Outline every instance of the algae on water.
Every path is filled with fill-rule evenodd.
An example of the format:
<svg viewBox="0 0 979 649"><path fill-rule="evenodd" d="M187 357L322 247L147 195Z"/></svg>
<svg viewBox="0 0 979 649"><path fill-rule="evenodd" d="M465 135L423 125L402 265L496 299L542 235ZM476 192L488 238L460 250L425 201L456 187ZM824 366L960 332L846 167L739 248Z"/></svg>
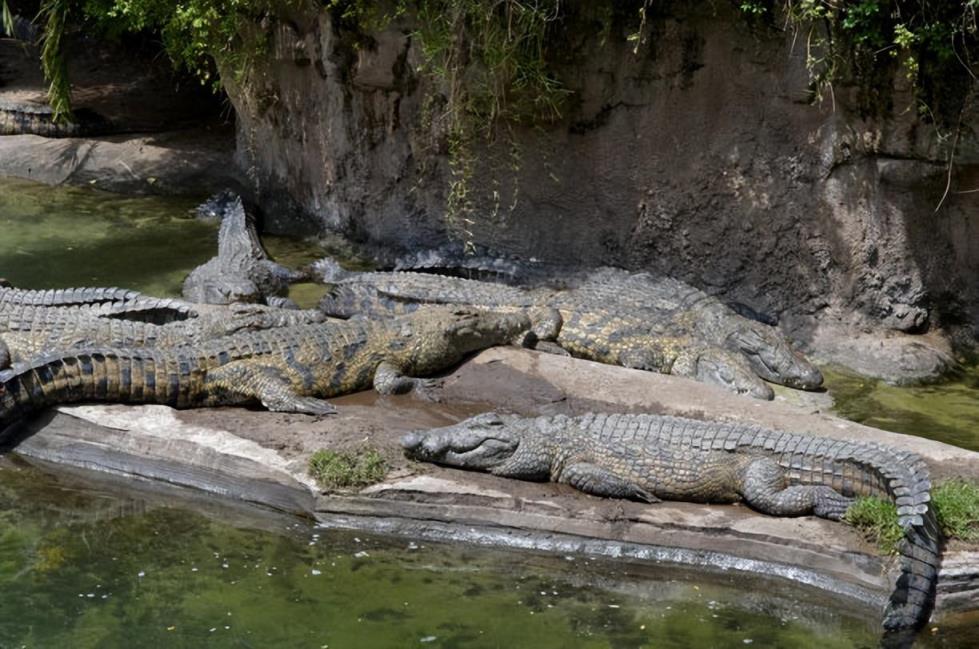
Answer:
<svg viewBox="0 0 979 649"><path fill-rule="evenodd" d="M917 386L893 386L872 378L860 376L838 367L822 368L826 386L835 399L834 411L841 417L877 428L932 439L979 452L979 366L968 368L951 380L936 384Z"/></svg>
<svg viewBox="0 0 979 649"><path fill-rule="evenodd" d="M314 526L305 520L207 503L200 514L159 491L140 493L104 487L88 492L75 483L63 486L33 469L17 469L0 462L0 546L0 647L59 647L112 649L134 647L355 647L365 649L414 646L477 649L562 649L744 647L746 638L758 646L803 649L815 646L837 649L872 646L877 630L873 611L855 610L807 589L765 580L746 581L732 576L605 561L578 555L569 557L376 537Z"/></svg>

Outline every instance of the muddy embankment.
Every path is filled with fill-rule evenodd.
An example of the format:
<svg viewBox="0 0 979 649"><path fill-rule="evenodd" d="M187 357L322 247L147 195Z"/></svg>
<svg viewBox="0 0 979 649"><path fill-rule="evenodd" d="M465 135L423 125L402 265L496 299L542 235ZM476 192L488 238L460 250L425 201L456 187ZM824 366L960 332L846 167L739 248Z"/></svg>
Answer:
<svg viewBox="0 0 979 649"><path fill-rule="evenodd" d="M412 248L460 237L515 255L660 271L781 318L784 327L814 356L897 382L935 377L951 364L955 345L974 347L979 320L979 193L957 193L979 186L979 147L971 126L961 130L950 176L948 139L919 116L906 81L896 66L881 118L863 119L856 107L859 90L837 83L822 103L811 104L804 35L788 33L776 26L750 25L731 3L656 3L649 16L648 35L638 49L621 34L600 38L592 25L566 25L557 72L571 95L559 122L544 128L516 129L514 137L475 145L476 158L467 189L473 210L466 223L446 216L446 196L452 180L444 125L427 112L444 91L420 69L423 59L411 24L394 24L379 32L355 35L333 23L326 12L300 11L275 23L269 57L244 86L228 85L238 119L238 156L268 212L266 223L280 231L336 230L388 247ZM979 123L968 113L962 124Z"/></svg>
<svg viewBox="0 0 979 649"><path fill-rule="evenodd" d="M323 418L232 409L177 411L161 406L66 406L28 424L16 452L25 458L182 486L317 519L323 524L430 538L678 563L713 570L734 570L791 580L828 591L874 612L884 603L896 577L896 562L880 555L850 527L814 518L775 518L757 514L744 507L667 503L650 505L588 497L563 485L526 483L409 462L401 454L398 439L407 430L441 425L496 407L527 414L579 413L597 409L613 412L640 411L743 422L839 438L878 441L923 455L937 479L953 476L979 478L979 454L928 440L884 432L823 414L819 409L750 400L688 380L511 348L486 351L445 378L433 401L362 394L336 399L339 415ZM317 449L358 450L370 445L379 449L390 468L384 481L355 493L323 494L306 473L308 457ZM974 547L952 544L945 551L936 617L979 608L979 555Z"/></svg>

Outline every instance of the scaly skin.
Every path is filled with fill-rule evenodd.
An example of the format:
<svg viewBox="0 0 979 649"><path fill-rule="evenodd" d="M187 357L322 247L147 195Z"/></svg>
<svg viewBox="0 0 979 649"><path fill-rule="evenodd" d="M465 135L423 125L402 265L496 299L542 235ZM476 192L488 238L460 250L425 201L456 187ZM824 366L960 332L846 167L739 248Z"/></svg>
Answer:
<svg viewBox="0 0 979 649"><path fill-rule="evenodd" d="M771 399L774 392L759 377L800 387L812 387L812 382L797 379L818 372L791 350L785 341L773 333L764 332L764 337L753 335L755 356L745 353L745 349L731 344L730 340L765 327L729 312L729 318L712 318L729 326L713 332L705 326L692 327L676 318L674 312L650 306L628 294L617 296L613 282L585 282L578 288L562 291L544 288L528 289L471 280L418 273L362 273L343 276L319 305L326 314L347 317L360 313L375 315L410 312L420 303L464 304L490 308L546 308L558 311L562 322L555 341L574 356L633 368L685 376L758 398ZM767 366L752 362L753 357L771 352L775 358L790 360L779 365L785 372L769 371ZM698 313L684 308L677 310L696 322ZM697 290L678 282L687 292Z"/></svg>
<svg viewBox="0 0 979 649"><path fill-rule="evenodd" d="M94 112L83 109L74 111L75 122L58 122L54 120L53 111L47 106L0 101L0 135L34 135L51 138L84 137L107 134L113 131L112 125Z"/></svg>
<svg viewBox="0 0 979 649"><path fill-rule="evenodd" d="M613 304L614 310L646 318L652 332L659 335L691 337L744 356L756 374L765 380L795 388L810 390L819 388L822 383L822 374L800 354L792 349L787 340L772 327L739 315L726 304L707 294L678 280L646 273L631 273L615 269L601 269L590 274L586 281L568 293L573 301L594 305Z"/></svg>
<svg viewBox="0 0 979 649"><path fill-rule="evenodd" d="M916 455L873 444L826 439L748 426L651 415L616 415L590 414L572 418L563 416L529 419L489 413L444 428L410 433L401 440L407 455L415 459L521 479L566 483L593 495L654 501L661 499L724 503L742 500L759 511L776 516L816 515L838 521L856 495L875 495L895 501L904 535L900 547L901 574L884 616L884 628L894 631L918 627L926 621L933 597L941 536L930 502L930 476L923 460Z"/></svg>
<svg viewBox="0 0 979 649"><path fill-rule="evenodd" d="M183 296L192 302L223 305L227 304L265 302L287 290L289 283L305 279L305 274L290 270L272 261L260 243L253 220L247 215L239 197L234 197L233 202L224 210L219 232L218 255L192 271L183 284ZM209 205L208 209L216 209Z"/></svg>
<svg viewBox="0 0 979 649"><path fill-rule="evenodd" d="M0 311L17 306L70 306L100 304L108 302L137 302L145 299L159 300L131 290L112 287L89 287L39 290L14 288L4 281L0 286Z"/></svg>
<svg viewBox="0 0 979 649"><path fill-rule="evenodd" d="M435 249L422 250L396 258L392 270L416 272L526 286L549 286L555 288L574 288L605 272L630 273L615 269L599 269L595 271L586 271L563 264L533 259L527 260L498 253L479 246L473 247L450 243ZM743 302L732 301L723 303L738 315L771 326L778 326L778 318L771 314L760 312ZM325 277L324 282L329 283L333 280ZM327 268L331 264L324 261Z"/></svg>
<svg viewBox="0 0 979 649"><path fill-rule="evenodd" d="M67 319L92 318L108 318L121 319L158 324L165 324L197 318L200 314L196 306L186 302L164 298L154 298L141 296L137 299L128 301L112 301L84 304L71 304L60 306L39 306L28 304L8 304L0 305L0 333L8 329L24 329L33 326L39 328L54 326Z"/></svg>
<svg viewBox="0 0 979 649"><path fill-rule="evenodd" d="M97 401L165 404L178 408L259 403L271 410L323 415L335 410L324 398L373 387L383 393L402 393L427 383L413 377L427 376L450 367L472 352L508 341L530 325L523 314L499 314L461 309L440 309L380 322L355 321L286 327L230 336L196 345L164 349L99 347L65 352L37 359L21 371L0 373L0 430L29 413L50 405L84 401Z"/></svg>
<svg viewBox="0 0 979 649"><path fill-rule="evenodd" d="M563 280L576 274L571 268L557 264L535 261L529 261L503 255L478 246L471 247L460 244L451 243L435 249L421 250L395 259L393 270L427 273L511 284L529 285L534 284L545 284L556 279Z"/></svg>
<svg viewBox="0 0 979 649"><path fill-rule="evenodd" d="M86 347L176 347L199 343L234 333L321 322L325 319L321 312L281 309L256 305L193 305L193 316L180 320L162 320L162 324L157 324L158 311L152 310L150 298L137 303L117 302L69 307L21 307L0 313L0 336L5 341L9 356L8 362L23 363L52 350ZM166 306L170 300L158 300ZM184 303L174 302L178 307Z"/></svg>

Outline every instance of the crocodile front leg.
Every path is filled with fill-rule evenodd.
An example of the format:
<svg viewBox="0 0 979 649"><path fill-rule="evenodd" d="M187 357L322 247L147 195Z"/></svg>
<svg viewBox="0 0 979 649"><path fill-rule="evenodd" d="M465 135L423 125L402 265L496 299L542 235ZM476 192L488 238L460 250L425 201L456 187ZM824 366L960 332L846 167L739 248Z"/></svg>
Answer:
<svg viewBox="0 0 979 649"><path fill-rule="evenodd" d="M780 516L814 515L836 521L840 520L855 499L844 497L829 486L787 486L783 469L770 459L758 458L749 463L743 472L740 492L746 503L753 508L764 513Z"/></svg>
<svg viewBox="0 0 979 649"><path fill-rule="evenodd" d="M583 492L602 497L611 498L623 498L653 503L661 502L660 499L637 484L629 481L595 464L584 462L579 462L567 466L555 477L555 481L565 483Z"/></svg>
<svg viewBox="0 0 979 649"><path fill-rule="evenodd" d="M335 407L325 400L297 394L292 384L281 369L270 365L259 365L245 361L236 361L209 371L205 383L205 388L209 405L234 405L256 400L269 410L275 412L289 412L320 416L335 413Z"/></svg>
<svg viewBox="0 0 979 649"><path fill-rule="evenodd" d="M416 390L423 390L437 387L441 382L437 379L427 379L411 377L404 374L400 367L388 361L384 361L378 365L374 375L373 386L378 393L386 395L403 394Z"/></svg>

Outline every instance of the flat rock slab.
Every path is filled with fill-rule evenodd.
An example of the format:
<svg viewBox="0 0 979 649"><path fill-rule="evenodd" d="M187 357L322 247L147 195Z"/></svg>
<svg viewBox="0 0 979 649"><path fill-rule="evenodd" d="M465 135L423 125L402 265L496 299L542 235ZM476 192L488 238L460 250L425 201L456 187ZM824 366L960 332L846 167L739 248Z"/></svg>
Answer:
<svg viewBox="0 0 979 649"><path fill-rule="evenodd" d="M648 412L749 422L811 434L882 442L921 453L938 475L979 476L979 454L927 440L880 431L786 404L751 401L696 382L521 350L495 349L482 353L445 378L429 401L364 393L334 400L340 414L322 418L232 408L177 411L161 406L100 405L63 407L29 423L16 452L28 458L172 483L315 518L326 525L356 527L417 537L664 561L719 570L737 570L798 581L880 610L892 588L896 564L879 556L851 527L811 517L789 519L763 516L744 507L682 503L645 504L589 497L564 485L529 483L409 462L402 455L398 440L408 430L438 426L496 407L528 414L557 413L577 414L590 410ZM354 493L322 495L305 472L309 455L321 448L355 451L370 445L378 449L390 466L386 481ZM979 574L973 548L952 546L946 554L939 596L939 610L958 611L979 608Z"/></svg>
<svg viewBox="0 0 979 649"><path fill-rule="evenodd" d="M138 136L116 136L97 138L66 138L52 139L31 135L0 136L0 176L22 178L50 185L82 185L113 192L137 194L204 195L218 188L229 187L239 189L244 186L234 161L234 143L226 129L198 129Z"/></svg>

